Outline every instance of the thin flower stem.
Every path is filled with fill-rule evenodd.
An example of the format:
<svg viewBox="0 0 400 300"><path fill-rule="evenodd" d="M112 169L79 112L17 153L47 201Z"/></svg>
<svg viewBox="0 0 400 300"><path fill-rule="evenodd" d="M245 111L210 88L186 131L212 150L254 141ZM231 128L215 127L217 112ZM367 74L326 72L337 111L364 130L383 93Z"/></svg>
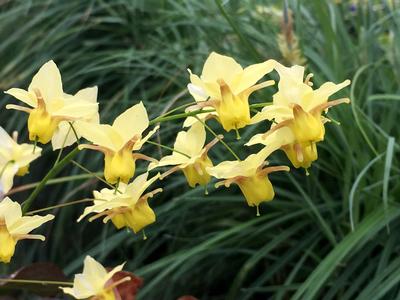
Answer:
<svg viewBox="0 0 400 300"><path fill-rule="evenodd" d="M180 154L185 156L190 159L191 157L188 155L180 151L170 147L154 142L150 141L147 141L147 143L152 144L158 146L162 148L164 148L173 152L176 152Z"/></svg>
<svg viewBox="0 0 400 300"><path fill-rule="evenodd" d="M241 161L241 160L238 155L234 152L232 148L219 137L206 123L196 116L194 116L197 120L203 124L207 130L211 132L225 147L235 158L236 160Z"/></svg>
<svg viewBox="0 0 400 300"><path fill-rule="evenodd" d="M195 116L199 114L210 112L214 112L216 110L212 109L203 110L205 109L200 109L198 110L192 111L190 112L177 114L169 116L163 117L158 117L154 119L149 122L149 125L151 125L162 122L169 121L173 120L186 118L190 116Z"/></svg>
<svg viewBox="0 0 400 300"><path fill-rule="evenodd" d="M77 147L74 149L60 161L55 165L53 167L46 175L30 195L27 200L23 202L23 208L22 206L23 213L27 212L35 199L40 192L45 186L48 180L52 179L54 177L60 172L61 172L64 167L78 154L80 150Z"/></svg>
<svg viewBox="0 0 400 300"><path fill-rule="evenodd" d="M87 173L92 175L94 177L101 181L110 187L110 188L115 189L120 193L122 193L122 192L118 190L115 186L112 185L102 178L95 173L89 170L74 160L71 161L71 162L78 167Z"/></svg>
<svg viewBox="0 0 400 300"><path fill-rule="evenodd" d="M162 118L168 116L172 113L178 111L178 110L183 109L189 106L194 105L198 102L195 101L193 102L187 103L177 107L171 110L166 112L158 117L156 118Z"/></svg>
<svg viewBox="0 0 400 300"><path fill-rule="evenodd" d="M38 137L35 137L33 150L32 152L34 155L37 145L38 141Z"/></svg>
<svg viewBox="0 0 400 300"><path fill-rule="evenodd" d="M274 103L272 102L264 102L262 103L251 104L250 107L251 108L255 109L258 108L262 108L266 106L272 105Z"/></svg>
<svg viewBox="0 0 400 300"><path fill-rule="evenodd" d="M53 209L65 207L77 204L88 202L92 202L98 199L94 199L86 198L87 199L83 199L70 202L56 205L40 209L27 212L26 215L31 215L45 211L51 210Z"/></svg>
<svg viewBox="0 0 400 300"><path fill-rule="evenodd" d="M60 183L78 180L87 179L92 177L92 175L90 174L80 174L78 175L60 177L56 179L52 179L48 181L47 185L52 185ZM5 194L6 196L24 191L34 188L40 184L40 182L35 182L33 183L27 184L16 187L12 189L7 193ZM98 171L97 175L100 176L104 173Z"/></svg>
<svg viewBox="0 0 400 300"><path fill-rule="evenodd" d="M215 109L201 109L189 112L171 115L169 115L173 112L191 105L197 103L191 103L185 104L174 109L154 119L149 122L149 126L154 124L172 120L186 118L190 116L196 116L199 114L210 112L215 112ZM262 108L264 107L272 104L272 102L265 102L263 103L258 103L250 105L248 106L251 108Z"/></svg>
<svg viewBox="0 0 400 300"><path fill-rule="evenodd" d="M118 189L120 182L120 178L118 178L117 182L114 187L114 195L116 195L118 191Z"/></svg>
<svg viewBox="0 0 400 300"><path fill-rule="evenodd" d="M76 142L79 146L79 137L74 127L73 128L73 124L72 122L68 122L70 126L70 127L72 130L76 139Z"/></svg>
<svg viewBox="0 0 400 300"><path fill-rule="evenodd" d="M0 278L0 282L9 282L13 283L30 284L50 285L58 285L73 286L73 282L54 281L33 280L14 279L8 279Z"/></svg>

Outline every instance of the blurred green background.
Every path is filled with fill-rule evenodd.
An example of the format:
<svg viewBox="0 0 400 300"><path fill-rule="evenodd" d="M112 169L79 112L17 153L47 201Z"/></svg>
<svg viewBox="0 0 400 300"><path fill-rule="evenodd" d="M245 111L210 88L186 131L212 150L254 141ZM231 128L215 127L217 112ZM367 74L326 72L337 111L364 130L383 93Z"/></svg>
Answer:
<svg viewBox="0 0 400 300"><path fill-rule="evenodd" d="M400 207L398 203L400 192L399 136L400 96L400 2L395 0L363 1L297 0L282 1L216 1L132 0L4 1L0 3L0 90L28 86L32 76L44 62L53 59L61 70L65 92L72 93L83 87L98 85L102 122L107 122L140 100L144 101L151 119L172 108L193 101L187 91L188 67L198 74L211 50L231 56L246 66L272 57L286 65L303 64L314 74L314 87L326 81L340 82L348 78L353 81L339 96L350 96L352 103L332 109L328 115L342 124L328 123L325 141L319 144L319 158L306 177L303 170L294 170L289 174L272 174L271 180L276 188L276 200L261 206L262 215L256 218L254 209L248 208L238 188L210 188L210 194L205 197L203 188L189 189L182 175L174 174L162 182L165 192L150 201L157 214L157 222L146 229L147 239L124 230L118 231L110 224L105 225L100 221L75 223L85 205L72 206L54 211L57 219L41 229L47 236L46 242L26 241L19 244L11 265L0 265L1 274L8 274L25 265L39 261L51 261L59 265L69 277L81 270L84 256L88 253L108 267L126 261L126 269L145 279L138 299L175 299L186 293L205 299L400 299ZM89 197L92 190L104 187L102 183L71 164L59 175L65 179L46 187L34 203L34 209ZM0 125L10 131L21 131L21 141L27 140L25 114L4 109L6 104L16 102L4 94L0 101ZM31 174L17 181L15 186L40 181L55 161L57 154L46 146L42 158L33 163ZM225 134L225 139L242 158L257 149L242 146L253 134L264 131L267 124L247 127L237 142L234 133ZM95 152L83 151L76 160L93 172L102 172L103 158ZM172 145L182 121L163 123L157 140L166 145ZM251 103L271 101L274 87L253 95ZM214 163L231 158L220 145L210 152ZM169 153L152 145L146 145L143 153L158 158ZM273 163L290 164L279 151L272 156ZM10 195L15 200L24 201L31 190ZM216 122L210 121L213 128L223 133ZM19 299L34 299L30 294L24 294ZM145 170L146 164L139 164L139 172ZM352 231L350 217L355 221Z"/></svg>

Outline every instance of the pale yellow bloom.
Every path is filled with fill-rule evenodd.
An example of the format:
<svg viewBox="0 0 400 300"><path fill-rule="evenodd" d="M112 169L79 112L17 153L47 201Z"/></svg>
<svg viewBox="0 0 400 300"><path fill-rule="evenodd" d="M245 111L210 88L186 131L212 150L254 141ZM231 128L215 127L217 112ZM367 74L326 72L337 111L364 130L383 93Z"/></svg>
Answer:
<svg viewBox="0 0 400 300"><path fill-rule="evenodd" d="M146 226L154 222L156 218L154 211L150 207L147 200L163 190L159 188L143 195L144 191L154 182L160 177L160 173L148 180L147 181L148 173L145 173L135 178L133 182L128 185L120 183L117 190L104 188L99 192L94 190L94 205L89 207L85 208L84 213L79 217L78 222L91 213L95 213L95 216L90 218L89 222L104 216L103 222L105 223L111 220L115 226L119 229L123 227L129 227L136 233Z"/></svg>
<svg viewBox="0 0 400 300"><path fill-rule="evenodd" d="M149 166L149 171L155 167L168 166L170 165L175 166L161 176L163 178L178 170L182 170L190 187L195 187L197 184L202 185L207 185L211 178L211 176L207 173L206 168L213 166L212 162L207 154L209 150L222 136L215 139L207 145L204 146L206 139L206 134L204 126L201 122L196 122L186 131L182 131L178 133L174 146L174 152L170 155L164 157L158 162L151 163Z"/></svg>
<svg viewBox="0 0 400 300"><path fill-rule="evenodd" d="M224 184L227 188L233 183L238 185L246 199L249 206L254 206L258 207L261 202L270 201L274 198L275 193L272 185L267 175L272 172L279 171L289 171L289 168L285 166L264 167L267 165L266 158L277 148L274 146L267 146L258 153L248 156L244 161L225 161L214 167L207 168L208 173L214 177L224 180L216 184L216 188Z"/></svg>
<svg viewBox="0 0 400 300"><path fill-rule="evenodd" d="M37 235L27 234L31 231L54 218L54 216L49 214L45 216L40 216L36 215L30 216L22 216L21 206L16 202L7 197L0 201L0 262L9 263L15 251L15 247L17 242L24 239L38 239L44 241L45 237L41 235Z"/></svg>
<svg viewBox="0 0 400 300"><path fill-rule="evenodd" d="M90 256L85 256L83 272L74 276L73 288L68 288L60 287L64 293L72 296L76 299L105 300L116 300L118 299L114 290L116 286L126 281L130 280L128 276L117 282L113 282L111 279L116 273L122 270L124 264L119 265L109 272L98 262Z"/></svg>
<svg viewBox="0 0 400 300"><path fill-rule="evenodd" d="M17 144L17 134L15 131L14 138L10 137L5 130L0 126L0 194L9 192L8 191L12 188L14 176L23 176L29 172L29 164L41 155L41 148L37 147L33 153L34 146L29 144Z"/></svg>
<svg viewBox="0 0 400 300"><path fill-rule="evenodd" d="M212 52L207 59L205 63L200 78L189 70L191 83L188 86L189 91L198 103L197 107L208 109L213 107L216 111L217 118L226 131L243 128L250 123L250 110L248 100L249 96L255 91L274 84L272 80L256 84L263 76L272 71L275 63L272 59L265 62L249 66L244 69L232 58ZM203 115L204 119L207 116Z"/></svg>
<svg viewBox="0 0 400 300"><path fill-rule="evenodd" d="M79 91L73 96L63 92L62 82L60 73L55 63L51 60L43 65L33 78L29 86L27 91L19 88L12 88L5 92L11 95L28 105L29 107L14 105L7 105L7 109L15 109L29 113L28 123L29 137L31 141L37 140L44 144L48 143L51 139L53 149L58 149L63 146L68 146L77 141L68 123L72 123L77 120L84 120L90 122L98 122L97 87L87 88Z"/></svg>
<svg viewBox="0 0 400 300"><path fill-rule="evenodd" d="M318 158L317 152L316 143L324 139L325 131L324 123L330 120L322 116L322 111L326 111L331 107L343 103L348 103L350 100L346 98L330 101L328 99L331 95L350 84L349 79L339 84L335 84L331 82L324 83L320 88L313 90L310 80L311 74L303 82L304 76L304 67L296 66L289 68L277 63L275 67L280 76L280 80L278 86L279 90L273 97L273 105L267 106L259 113L252 118L252 124L267 119L276 121L267 133L255 135L246 145L261 144L268 145L272 143L280 145L296 168L301 167L308 169L312 162Z"/></svg>
<svg viewBox="0 0 400 300"><path fill-rule="evenodd" d="M77 122L79 131L82 136L93 143L93 145L79 145L80 149L86 148L96 150L102 152L105 156L105 163L104 174L105 178L109 183L114 184L119 182L128 183L130 179L134 176L135 170L135 160L142 159L152 160L153 159L139 153L132 153L132 151L140 150L142 146L156 131L158 127L155 128L144 137L142 137L143 132L149 127L149 121L147 112L142 102L138 104L133 106L117 117L114 121L112 125L102 124L97 124L85 122Z"/></svg>

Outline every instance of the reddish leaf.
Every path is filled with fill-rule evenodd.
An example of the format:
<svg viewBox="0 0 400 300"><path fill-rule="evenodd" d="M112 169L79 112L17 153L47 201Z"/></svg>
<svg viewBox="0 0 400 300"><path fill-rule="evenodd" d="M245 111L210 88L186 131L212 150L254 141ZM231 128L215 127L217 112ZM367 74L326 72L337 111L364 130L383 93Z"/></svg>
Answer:
<svg viewBox="0 0 400 300"><path fill-rule="evenodd" d="M196 298L196 297L188 295L183 295L185 296L182 296L176 300L200 300Z"/></svg>
<svg viewBox="0 0 400 300"><path fill-rule="evenodd" d="M115 287L116 293L117 298L118 300L118 295L121 300L135 300L136 298L137 293L140 287L142 286L143 282L142 278L136 276L132 273L124 271L120 271L120 272L115 273L111 280L115 283L121 280L126 277L130 277L130 280L117 285L116 289Z"/></svg>
<svg viewBox="0 0 400 300"><path fill-rule="evenodd" d="M64 273L59 267L52 263L36 263L23 267L4 279L26 280L45 281L54 281L63 282L68 281ZM58 284L44 284L24 283L8 282L2 281L4 282L0 282L0 290L4 289L17 290L25 289L32 293L34 293L43 296L53 296L60 292Z"/></svg>

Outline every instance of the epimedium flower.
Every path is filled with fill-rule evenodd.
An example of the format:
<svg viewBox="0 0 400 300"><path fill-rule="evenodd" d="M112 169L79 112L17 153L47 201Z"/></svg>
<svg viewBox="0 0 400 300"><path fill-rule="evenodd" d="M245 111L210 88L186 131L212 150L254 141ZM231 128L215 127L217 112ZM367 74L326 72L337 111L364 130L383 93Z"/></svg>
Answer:
<svg viewBox="0 0 400 300"><path fill-rule="evenodd" d="M77 121L79 133L86 139L94 144L84 144L79 146L80 149L86 148L102 152L105 158L104 176L108 183L115 184L120 182L127 183L134 176L135 170L135 163L137 159L154 160L140 153L132 153L132 151L140 150L142 146L157 130L158 126L147 134L145 137L142 137L143 132L149 127L149 121L147 112L142 102L128 109L116 118L112 125L92 123Z"/></svg>
<svg viewBox="0 0 400 300"><path fill-rule="evenodd" d="M70 295L76 299L105 300L115 300L120 299L119 295L116 289L118 285L130 280L129 276L123 278L115 282L111 279L115 274L123 269L124 264L118 265L109 272L98 262L90 256L86 256L84 263L83 272L74 276L73 288L60 287L64 293Z"/></svg>
<svg viewBox="0 0 400 300"><path fill-rule="evenodd" d="M274 120L274 123L266 133L253 136L246 145L261 144L268 145L272 143L280 143L282 149L286 154L289 159L296 168L302 167L308 169L313 161L318 157L316 144L324 139L325 133L325 129L324 124L330 120L321 114L332 107L342 103L349 103L350 99L346 98L328 101L328 97L350 84L350 80L346 80L341 83L337 84L330 82L325 82L320 88L313 90L311 80L312 74L308 75L304 81L304 67L295 65L289 68L277 63L275 67L280 77L278 85L278 91L273 97L273 104L269 106L264 107L263 110L252 118L252 123L256 123L263 120Z"/></svg>
<svg viewBox="0 0 400 300"><path fill-rule="evenodd" d="M276 145L264 147L259 153L249 155L244 161L225 161L213 167L207 168L208 173L214 177L220 179L224 179L216 184L216 187L224 186L228 187L232 184L237 184L245 197L248 205L257 207L257 214L260 203L267 201L271 201L275 195L273 187L267 175L270 173L278 171L290 171L289 167L285 166L277 166L265 167L269 164L264 160L276 149Z"/></svg>
<svg viewBox="0 0 400 300"><path fill-rule="evenodd" d="M13 137L9 136L5 130L0 126L0 193L7 193L12 188L14 176L25 176L29 171L29 167L30 163L41 155L41 149L30 144L18 144L17 140L18 136L17 132L14 132Z"/></svg>
<svg viewBox="0 0 400 300"><path fill-rule="evenodd" d="M92 87L80 90L75 95L71 95L64 93L62 84L61 75L57 66L51 59L42 66L34 76L27 90L16 88L9 89L5 93L9 94L28 105L30 107L10 104L6 106L9 109L13 109L29 113L28 122L29 139L32 141L38 141L43 144L48 143L51 139L53 149L58 149L72 144L77 140L71 127L76 120L85 120L89 122L99 122L97 97L97 87Z"/></svg>
<svg viewBox="0 0 400 300"><path fill-rule="evenodd" d="M149 165L149 171L156 167L169 166L175 166L160 176L162 179L176 171L180 170L183 172L190 187L194 187L198 184L204 186L208 184L211 179L211 177L205 169L214 165L208 156L208 152L212 146L216 144L223 136L219 136L205 146L206 136L206 132L203 124L198 121L191 126L187 131L182 131L178 133L174 146L174 150L172 154L164 157L158 162L154 162Z"/></svg>
<svg viewBox="0 0 400 300"><path fill-rule="evenodd" d="M191 83L188 86L189 91L195 99L197 103L197 107L206 108L212 108L216 110L217 118L226 131L235 130L242 128L250 124L250 109L248 101L249 96L255 91L274 84L273 80L266 81L258 84L257 83L262 77L273 70L276 61L269 60L262 63L251 65L243 69L233 58L212 52L207 59L205 63L200 77L194 74L189 70Z"/></svg>
<svg viewBox="0 0 400 300"><path fill-rule="evenodd" d="M45 216L40 216L36 215L30 216L22 216L21 206L16 202L7 197L0 201L0 262L9 263L14 253L17 242L24 239L36 239L44 241L45 237L41 235L37 235L29 234L31 231L54 218L54 216L49 214Z"/></svg>
<svg viewBox="0 0 400 300"><path fill-rule="evenodd" d="M154 211L150 208L147 200L163 190L160 188L156 189L143 195L145 190L161 176L158 174L148 180L147 181L148 173L144 173L134 179L134 181L128 185L121 183L119 184L118 189L109 189L105 188L100 191L94 191L94 205L86 208L81 216L79 217L78 222L88 215L94 213L96 214L88 220L91 221L104 216L103 223L107 223L110 219L118 230L124 227L129 227L136 233L151 223L155 222L156 218Z"/></svg>

